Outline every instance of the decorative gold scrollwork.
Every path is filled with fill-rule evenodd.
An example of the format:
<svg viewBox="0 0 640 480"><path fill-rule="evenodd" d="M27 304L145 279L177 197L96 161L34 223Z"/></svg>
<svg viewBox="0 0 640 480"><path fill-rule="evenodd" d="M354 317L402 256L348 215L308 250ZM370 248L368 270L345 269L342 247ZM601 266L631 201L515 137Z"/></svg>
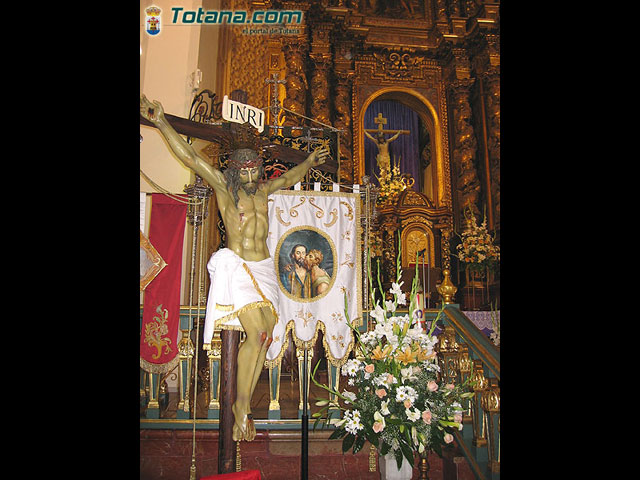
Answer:
<svg viewBox="0 0 640 480"><path fill-rule="evenodd" d="M306 197L300 197L301 201L300 203L295 205L290 208L289 212L290 216L295 217L299 216L298 215L298 213L296 209L298 207L305 203L306 199Z"/></svg>
<svg viewBox="0 0 640 480"><path fill-rule="evenodd" d="M316 210L315 216L319 219L323 217L324 215L324 210L320 207L314 203L315 198L310 198L309 201L310 204L317 209L319 210L317 212Z"/></svg>
<svg viewBox="0 0 640 480"><path fill-rule="evenodd" d="M471 381L474 382L473 389L475 392L487 390L488 382L484 374L483 365L481 360L473 360L473 369L471 375Z"/></svg>
<svg viewBox="0 0 640 480"><path fill-rule="evenodd" d="M329 215L331 219L328 223L324 223L323 225L328 228L332 226L336 223L338 217L337 213L337 209L333 208L329 213Z"/></svg>
<svg viewBox="0 0 640 480"><path fill-rule="evenodd" d="M455 331L452 326L446 325L443 332L440 337L439 347L438 348L439 352L457 352L460 347L456 340L455 335Z"/></svg>
<svg viewBox="0 0 640 480"><path fill-rule="evenodd" d="M290 221L286 222L282 219L282 213L285 211L280 208L281 207L276 206L276 217L277 219L282 225L287 226L291 225L291 223ZM297 216L297 211L296 214Z"/></svg>
<svg viewBox="0 0 640 480"><path fill-rule="evenodd" d="M159 314L153 317L153 321L146 324L145 327L145 342L151 347L156 347L156 353L152 355L152 359L157 359L161 356L163 347L165 349L164 353L165 355L172 351L170 345L173 341L167 336L169 329L167 324L168 320L168 310L162 308L162 304L157 306L156 313Z"/></svg>
<svg viewBox="0 0 640 480"><path fill-rule="evenodd" d="M346 206L347 210L347 212L345 215L346 218L351 221L354 218L352 206L346 202L340 201L340 204Z"/></svg>
<svg viewBox="0 0 640 480"><path fill-rule="evenodd" d="M481 400L481 405L484 411L491 413L496 413L500 411L500 389L495 385L491 385L487 390L482 393ZM496 380L492 379L493 381L491 383Z"/></svg>
<svg viewBox="0 0 640 480"><path fill-rule="evenodd" d="M460 352L459 365L460 372L467 375L471 372L472 366L472 362L469 357L468 350L468 345L463 345Z"/></svg>
<svg viewBox="0 0 640 480"><path fill-rule="evenodd" d="M181 356L185 357L189 357L194 355L195 350L192 342L189 336L189 332L186 330L182 330L182 337L178 344L178 351Z"/></svg>

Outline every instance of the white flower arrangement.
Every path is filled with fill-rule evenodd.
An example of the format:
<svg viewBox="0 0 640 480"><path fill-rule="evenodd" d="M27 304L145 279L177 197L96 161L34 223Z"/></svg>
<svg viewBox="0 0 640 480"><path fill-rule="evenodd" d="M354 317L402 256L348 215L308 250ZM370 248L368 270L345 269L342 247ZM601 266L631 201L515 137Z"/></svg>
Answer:
<svg viewBox="0 0 640 480"><path fill-rule="evenodd" d="M473 396L466 385L443 384L434 348L439 339L432 334L444 308L444 304L429 331L424 330L415 316L417 275L413 282L408 310L412 315L397 313L397 305L406 305L406 296L401 290L401 267L398 260L398 276L390 290L394 301L381 303L376 301L371 276L369 282L372 300L375 306L370 315L375 321L374 328L362 334L352 326L356 342L357 358L348 360L341 368L342 375L348 377L348 385L357 388L354 392L346 390L340 393L315 381L315 369L311 378L314 383L338 397L338 402L323 400L315 403L323 409L312 416L316 418L316 425L321 422L335 426L331 439L343 438L342 448L345 452L351 449L357 454L367 440L378 448L380 456L392 452L400 469L403 455L412 465L415 452L423 454L433 451L441 455L442 445L453 442L452 430L462 429L462 413L461 400ZM343 413L342 418L329 418L328 409L340 409ZM378 274L379 292L383 292ZM345 307L347 322L351 324Z"/></svg>

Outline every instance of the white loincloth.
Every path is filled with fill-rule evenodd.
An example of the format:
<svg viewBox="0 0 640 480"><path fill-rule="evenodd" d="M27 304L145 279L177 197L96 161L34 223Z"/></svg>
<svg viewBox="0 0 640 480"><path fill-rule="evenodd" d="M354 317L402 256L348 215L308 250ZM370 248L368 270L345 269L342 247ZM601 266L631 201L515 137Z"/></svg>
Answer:
<svg viewBox="0 0 640 480"><path fill-rule="evenodd" d="M206 309L204 336L203 341L208 345L211 341L216 325L222 329L243 330L237 315L248 310L266 306L270 307L278 321L278 288L274 260L270 257L258 262L246 261L228 248L223 248L214 253L207 264L211 282Z"/></svg>

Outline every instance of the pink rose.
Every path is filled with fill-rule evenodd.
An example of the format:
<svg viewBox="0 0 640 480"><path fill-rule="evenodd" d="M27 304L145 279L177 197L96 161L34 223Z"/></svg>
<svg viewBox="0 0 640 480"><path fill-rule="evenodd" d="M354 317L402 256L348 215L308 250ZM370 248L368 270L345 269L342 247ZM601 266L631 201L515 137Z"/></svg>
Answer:
<svg viewBox="0 0 640 480"><path fill-rule="evenodd" d="M447 384L446 383L445 388L449 390L453 390L455 388L453 384Z"/></svg>
<svg viewBox="0 0 640 480"><path fill-rule="evenodd" d="M453 441L453 437L450 433L446 433L444 436L444 439L445 443L451 443Z"/></svg>
<svg viewBox="0 0 640 480"><path fill-rule="evenodd" d="M404 402L404 407L408 409L409 408L412 406L412 403L410 399L406 399Z"/></svg>
<svg viewBox="0 0 640 480"><path fill-rule="evenodd" d="M377 433L378 433L383 430L384 426L381 422L374 422L373 426L372 427L374 432Z"/></svg>
<svg viewBox="0 0 640 480"><path fill-rule="evenodd" d="M436 382L432 380L428 382L427 387L429 391L434 392L438 389L438 386Z"/></svg>
<svg viewBox="0 0 640 480"><path fill-rule="evenodd" d="M387 374L387 376L386 383L390 385L394 382L392 381L396 378L391 374Z"/></svg>
<svg viewBox="0 0 640 480"><path fill-rule="evenodd" d="M462 414L458 413L453 416L454 422L461 423L462 423L463 419Z"/></svg>
<svg viewBox="0 0 640 480"><path fill-rule="evenodd" d="M373 373L375 370L375 366L373 364L369 364L365 366L364 370L368 373Z"/></svg>
<svg viewBox="0 0 640 480"><path fill-rule="evenodd" d="M423 421L427 424L431 424L432 414L429 410L427 410L422 413L422 417Z"/></svg>
<svg viewBox="0 0 640 480"><path fill-rule="evenodd" d="M375 391L375 392L378 397L381 398L385 397L387 394L386 390L382 388L379 389Z"/></svg>

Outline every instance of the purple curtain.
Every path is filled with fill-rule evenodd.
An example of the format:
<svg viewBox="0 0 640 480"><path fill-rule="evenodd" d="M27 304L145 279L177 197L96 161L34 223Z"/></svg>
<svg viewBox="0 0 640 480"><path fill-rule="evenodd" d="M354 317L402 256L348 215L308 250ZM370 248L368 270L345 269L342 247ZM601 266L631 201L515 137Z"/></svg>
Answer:
<svg viewBox="0 0 640 480"><path fill-rule="evenodd" d="M365 113L364 122L364 129L377 129L378 125L374 121L380 112L388 122L382 127L386 130L409 130L410 134L402 134L395 140L389 144L389 150L392 168L396 159L400 157L400 173L410 173L415 180L413 190L421 191L419 139L419 124L418 115L413 110L397 101L389 100L373 101ZM374 175L378 175L379 171L376 163L377 147L370 139L363 134L365 161L365 172L375 184L379 184ZM385 134L385 138L389 138L393 135ZM370 132L374 137L376 135Z"/></svg>

